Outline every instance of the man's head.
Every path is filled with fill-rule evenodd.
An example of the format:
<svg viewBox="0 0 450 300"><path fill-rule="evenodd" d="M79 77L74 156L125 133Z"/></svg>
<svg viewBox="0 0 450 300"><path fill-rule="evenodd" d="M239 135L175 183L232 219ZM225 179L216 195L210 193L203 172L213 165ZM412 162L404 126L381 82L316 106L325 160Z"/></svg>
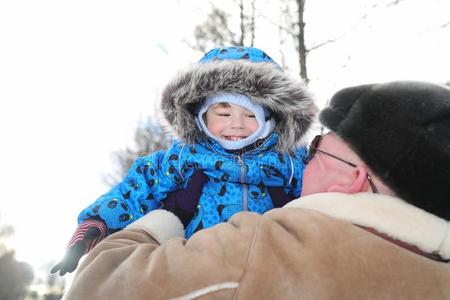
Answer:
<svg viewBox="0 0 450 300"><path fill-rule="evenodd" d="M325 136L318 148L351 162L358 167L352 167L319 151L305 171L302 196L318 192L337 191L352 193L372 190L366 175L373 175L375 183L382 193L393 193L412 204L439 216L450 220L450 88L442 85L420 82L403 81L359 86L344 89L336 93L332 98L329 106L320 113L320 121L333 132Z"/></svg>
<svg viewBox="0 0 450 300"><path fill-rule="evenodd" d="M225 92L206 97L199 106L196 118L197 126L208 136L214 139L227 150L237 150L253 143L257 140L267 137L273 130L275 126L275 121L272 117L269 110L265 108L261 105L251 100L248 96L237 93L229 93Z"/></svg>
<svg viewBox="0 0 450 300"><path fill-rule="evenodd" d="M340 138L335 134L331 132L325 135L319 135L315 137L309 148L308 156L305 161L307 165L304 176L302 194L304 196L315 193L326 192L356 193L366 191L389 193L385 186L379 183L375 184L375 177L369 172L369 168L349 146Z"/></svg>

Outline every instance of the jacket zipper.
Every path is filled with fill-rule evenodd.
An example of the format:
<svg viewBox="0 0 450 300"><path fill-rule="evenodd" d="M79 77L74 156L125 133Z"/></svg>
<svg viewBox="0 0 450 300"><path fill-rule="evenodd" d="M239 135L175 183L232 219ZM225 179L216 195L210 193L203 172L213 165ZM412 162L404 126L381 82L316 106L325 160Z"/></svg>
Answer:
<svg viewBox="0 0 450 300"><path fill-rule="evenodd" d="M243 211L247 211L248 209L248 203L247 197L248 187L246 183L244 183L245 181L245 165L243 159L241 155L238 155L238 164L240 167L240 182L242 185L242 207Z"/></svg>

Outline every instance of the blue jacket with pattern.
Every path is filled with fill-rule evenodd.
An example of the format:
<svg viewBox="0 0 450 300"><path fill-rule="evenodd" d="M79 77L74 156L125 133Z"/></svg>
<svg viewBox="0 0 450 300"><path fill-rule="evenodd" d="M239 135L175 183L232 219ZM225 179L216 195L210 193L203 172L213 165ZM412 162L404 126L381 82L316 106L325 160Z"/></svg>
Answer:
<svg viewBox="0 0 450 300"><path fill-rule="evenodd" d="M267 187L281 187L292 198L297 198L301 191L301 181L304 165L301 159L305 153L304 148L300 148L294 155L284 154L274 151L274 147L278 140L277 134L273 133L256 147L245 152L231 153L225 150L216 142L211 139L206 139L193 145L188 145L181 142L175 142L167 151L159 151L135 161L124 180L98 199L80 214L79 221L97 217L103 220L109 229L115 230L123 228L152 209L159 208L170 192L186 188L190 178L196 170L202 171L209 179L204 186L199 201L197 213L186 229L187 238L198 229L206 228L227 220L237 212L247 210L261 214L274 207Z"/></svg>

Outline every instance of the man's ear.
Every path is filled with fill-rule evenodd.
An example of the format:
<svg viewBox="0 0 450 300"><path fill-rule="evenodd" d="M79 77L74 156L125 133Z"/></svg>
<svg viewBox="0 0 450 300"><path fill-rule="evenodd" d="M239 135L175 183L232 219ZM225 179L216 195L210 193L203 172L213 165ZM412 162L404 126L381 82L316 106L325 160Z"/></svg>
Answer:
<svg viewBox="0 0 450 300"><path fill-rule="evenodd" d="M328 188L327 192L338 192L342 193L351 194L365 191L366 187L367 175L367 170L363 167L357 166L347 175L342 175L350 177L346 183L340 183L332 185Z"/></svg>

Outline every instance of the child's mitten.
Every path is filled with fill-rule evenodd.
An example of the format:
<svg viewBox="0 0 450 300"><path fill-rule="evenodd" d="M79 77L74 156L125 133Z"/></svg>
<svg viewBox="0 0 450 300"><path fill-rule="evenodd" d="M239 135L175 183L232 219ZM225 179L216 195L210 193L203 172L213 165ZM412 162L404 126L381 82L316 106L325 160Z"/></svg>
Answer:
<svg viewBox="0 0 450 300"><path fill-rule="evenodd" d="M59 271L60 276L63 276L64 274L73 272L77 267L82 256L88 252L106 236L106 226L102 221L96 220L87 220L79 225L68 245L64 258L51 269L50 273L55 273Z"/></svg>

